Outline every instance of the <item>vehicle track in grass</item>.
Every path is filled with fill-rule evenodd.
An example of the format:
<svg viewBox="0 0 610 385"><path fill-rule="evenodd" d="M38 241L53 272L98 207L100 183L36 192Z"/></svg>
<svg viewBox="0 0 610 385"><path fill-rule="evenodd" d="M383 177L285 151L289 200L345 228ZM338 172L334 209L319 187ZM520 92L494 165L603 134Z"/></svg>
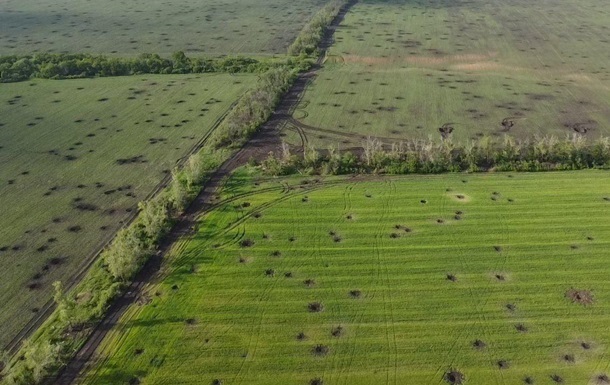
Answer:
<svg viewBox="0 0 610 385"><path fill-rule="evenodd" d="M263 160L270 152L277 153L281 147L280 133L286 122L286 118L292 115L301 100L304 90L321 68L326 52L333 42L334 32L349 10L358 0L352 0L345 4L326 31L319 45L321 53L317 61L310 70L299 75L290 89L281 99L269 120L261 126L258 132L212 174L201 191L159 246L158 251L146 263L127 288L110 306L101 322L97 324L88 338L63 370L54 378L50 378L44 383L62 385L75 384L80 375L88 366L98 347L107 335L119 321L128 308L136 301L145 287L160 271L163 258L177 241L192 234L201 213L209 210L213 205L211 201L233 170L244 165L250 160ZM206 144L214 130L211 130L191 151L182 161L200 149ZM53 310L52 305L46 310L47 316L31 326L21 340L38 328ZM98 252L83 270L80 276L75 277L72 286L81 280L90 267L98 258ZM153 197L164 188L168 182L167 181L148 196ZM221 118L216 125L220 124Z"/></svg>

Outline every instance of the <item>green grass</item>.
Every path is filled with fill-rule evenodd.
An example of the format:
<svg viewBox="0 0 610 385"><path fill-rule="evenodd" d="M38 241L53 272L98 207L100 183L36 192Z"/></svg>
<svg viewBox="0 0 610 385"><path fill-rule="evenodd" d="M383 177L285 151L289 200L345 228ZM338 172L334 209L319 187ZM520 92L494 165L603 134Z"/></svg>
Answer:
<svg viewBox="0 0 610 385"><path fill-rule="evenodd" d="M51 283L56 280L69 280L90 255L112 236L128 217L183 156L187 154L210 130L214 124L255 80L255 76L206 75L198 76L168 75L57 81L37 81L2 85L0 99L0 199L2 206L0 226L0 300L3 304L0 319L0 345L5 345L50 297ZM134 158L134 163L119 164L117 160ZM69 231L72 226L80 226L80 231Z"/></svg>
<svg viewBox="0 0 610 385"><path fill-rule="evenodd" d="M220 0L201 2L193 0L182 1L144 0L127 1L109 0L102 2L59 0L3 0L0 16L0 54L16 54L77 52L98 53L131 56L144 52L168 55L179 50L195 55L210 55L233 54L262 55L284 53L309 18L324 4L325 0L308 0L295 2L287 0L264 1Z"/></svg>
<svg viewBox="0 0 610 385"><path fill-rule="evenodd" d="M561 376L565 384L584 384L609 369L606 358L610 339L610 289L607 251L610 243L609 204L610 184L604 171L494 174L329 179L303 184L300 178L253 182L243 171L229 182L222 195L225 200L201 219L199 232L191 239L177 245L167 265L165 279L147 288L148 304L133 306L102 346L100 359L86 376L84 384L126 383L136 377L146 384L208 384L219 378L223 384L309 384L311 379L321 377L325 384L442 384L444 372L453 367L466 375L467 384L522 384L526 375L534 378L537 384L552 384L551 375ZM570 302L565 293L572 288L592 291L594 304L587 306ZM327 356L314 356L311 351L318 343L329 347ZM308 303L321 301L325 310L317 314L307 311ZM333 337L330 332L339 325L344 328L343 336ZM478 338L488 345L480 351L471 346ZM505 359L511 367L499 370L497 362ZM350 298L350 290L361 290L361 298ZM255 243L250 247L240 246L247 238ZM306 279L316 280L312 288L303 284ZM302 331L307 337L301 342L295 337ZM574 363L564 361L566 354L574 356ZM527 332L515 330L520 323L526 326ZM267 268L275 271L273 278L265 275ZM446 278L449 273L458 278L454 283ZM583 341L591 345L589 350L581 348ZM506 304L516 306L511 313Z"/></svg>
<svg viewBox="0 0 610 385"><path fill-rule="evenodd" d="M306 130L308 138L316 144L345 141L344 146L360 145L362 135L374 135L396 139L440 139L438 128L447 123L454 123L453 139L462 142L484 135L503 135L501 121L510 117L516 124L509 133L519 138L530 138L537 134L563 136L572 132L575 125L588 129L587 136L596 137L609 134L610 115L606 106L610 95L610 41L607 37L610 8L607 2L588 0L576 3L566 0L543 3L524 1L438 1L432 2L363 0L352 8L338 29L324 69L308 90L294 117L307 125L333 131ZM300 138L293 133L287 137L290 142L299 142Z"/></svg>

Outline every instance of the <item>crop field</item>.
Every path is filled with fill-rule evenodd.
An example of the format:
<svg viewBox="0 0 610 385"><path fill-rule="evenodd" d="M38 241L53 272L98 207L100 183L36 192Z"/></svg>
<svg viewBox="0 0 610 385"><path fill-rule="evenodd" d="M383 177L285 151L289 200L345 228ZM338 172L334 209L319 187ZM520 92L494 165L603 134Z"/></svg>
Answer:
<svg viewBox="0 0 610 385"><path fill-rule="evenodd" d="M1 85L0 92L0 199L3 208L0 223L0 301L3 305L0 317L0 343L3 347L51 296L51 283L56 280L68 281L88 257L113 235L147 195L151 193L178 161L198 144L243 92L254 84L255 76L206 75L198 76L168 75L57 81L42 80Z"/></svg>
<svg viewBox="0 0 610 385"><path fill-rule="evenodd" d="M107 0L100 2L81 0L3 0L0 4L0 54L65 53L97 53L130 56L144 52L167 55L180 50L194 55L249 54L262 55L284 53L305 23L326 2L322 0L291 1L287 0L213 0L204 2L193 0L176 1L168 0Z"/></svg>
<svg viewBox="0 0 610 385"><path fill-rule="evenodd" d="M319 145L339 143L346 147L361 144L363 136L374 135L391 141L451 137L462 143L485 135L500 136L507 133L518 138L531 138L537 135L554 135L560 137L576 132L593 138L610 134L610 65L610 27L607 21L610 14L610 3L598 0L537 2L521 0L511 1L491 0L385 1L361 0L353 7L338 28L324 68L309 87L291 123L286 140L298 144L302 140L296 133L303 130L309 142Z"/></svg>
<svg viewBox="0 0 610 385"><path fill-rule="evenodd" d="M98 359L82 381L86 384L133 383L160 384L447 384L607 384L610 373L607 357L610 344L610 287L607 251L610 244L610 182L602 171L541 173L455 174L441 176L369 177L314 179L293 178L266 180L245 169L228 181L213 209L201 218L198 233L173 248L162 282L152 282L100 348Z"/></svg>

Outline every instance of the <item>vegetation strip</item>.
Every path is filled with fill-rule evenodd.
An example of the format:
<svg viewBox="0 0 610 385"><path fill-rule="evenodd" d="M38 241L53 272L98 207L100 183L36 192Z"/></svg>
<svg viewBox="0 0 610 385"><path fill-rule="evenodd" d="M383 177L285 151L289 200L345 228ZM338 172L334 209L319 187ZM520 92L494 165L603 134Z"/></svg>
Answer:
<svg viewBox="0 0 610 385"><path fill-rule="evenodd" d="M262 73L272 68L291 66L297 68L304 64L296 59L268 59L260 60L243 57L215 58L209 59L188 57L180 51L173 54L171 58L163 58L156 54L142 54L135 58L113 58L99 55L81 54L43 54L20 56L8 56L0 57L0 82L6 83L24 81L32 78L57 79L122 76L149 74L185 74L208 73Z"/></svg>
<svg viewBox="0 0 610 385"><path fill-rule="evenodd" d="M502 141L486 137L465 146L457 145L449 141L417 141L396 143L386 147L378 139L370 139L363 144L363 150L356 153L350 151L340 152L337 147L330 147L323 153L312 147L305 148L303 154L292 154L288 146L284 145L281 155L270 154L262 163L263 170L269 175L310 174L336 175L362 173L405 174L427 174L451 172L510 171L551 171L558 170L605 169L610 168L610 139L603 137L594 141L588 141L580 135L574 135L562 141L554 137L545 137L530 141L518 141L506 135Z"/></svg>
<svg viewBox="0 0 610 385"><path fill-rule="evenodd" d="M304 27L288 50L289 55L297 56L301 55L308 56L317 56L320 54L319 49L320 44L328 28L344 7L350 3L355 3L355 0L333 0L322 9L316 13L309 23Z"/></svg>

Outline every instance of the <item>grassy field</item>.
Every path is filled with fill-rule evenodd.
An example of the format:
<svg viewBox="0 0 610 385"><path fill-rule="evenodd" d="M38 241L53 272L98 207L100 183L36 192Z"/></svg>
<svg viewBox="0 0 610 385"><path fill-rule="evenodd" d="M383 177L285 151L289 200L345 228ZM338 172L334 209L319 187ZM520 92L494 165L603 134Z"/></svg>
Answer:
<svg viewBox="0 0 610 385"><path fill-rule="evenodd" d="M168 55L179 50L195 55L241 54L260 55L284 53L305 23L326 2L322 0L289 1L285 0L264 1L260 0L215 0L203 2L195 1L133 0L129 1L107 0L101 2L62 0L2 0L0 11L0 54L15 54L79 52L111 54L129 56L144 52Z"/></svg>
<svg viewBox="0 0 610 385"><path fill-rule="evenodd" d="M453 127L452 137L461 142L484 135L502 135L506 132L520 138L550 134L561 136L578 131L592 137L609 134L610 118L607 102L610 98L610 50L609 3L600 0L539 2L491 0L386 1L362 0L352 8L335 34L336 41L330 51L325 67L310 87L294 117L302 123L310 141L319 144L335 141L347 145L361 144L361 135L374 135L395 139L440 138L439 128L446 124ZM293 143L301 140L293 133L287 139Z"/></svg>
<svg viewBox="0 0 610 385"><path fill-rule="evenodd" d="M244 170L228 183L217 206L202 218L197 235L175 247L162 282L153 283L102 346L99 360L84 380L84 384L134 383L157 384L432 384L457 383L463 374L467 384L523 384L527 378L537 384L603 384L609 371L607 356L610 345L610 288L607 252L610 241L610 183L605 172L490 174L306 180L295 178L267 181L250 178Z"/></svg>
<svg viewBox="0 0 610 385"><path fill-rule="evenodd" d="M210 131L214 124L255 80L255 76L206 75L198 76L169 76L156 76L54 81L37 81L2 85L0 95L0 199L2 206L0 226L0 301L3 305L0 317L0 346L4 346L50 297L51 283L56 280L67 280L78 270L79 266L109 238L174 166L185 155Z"/></svg>

